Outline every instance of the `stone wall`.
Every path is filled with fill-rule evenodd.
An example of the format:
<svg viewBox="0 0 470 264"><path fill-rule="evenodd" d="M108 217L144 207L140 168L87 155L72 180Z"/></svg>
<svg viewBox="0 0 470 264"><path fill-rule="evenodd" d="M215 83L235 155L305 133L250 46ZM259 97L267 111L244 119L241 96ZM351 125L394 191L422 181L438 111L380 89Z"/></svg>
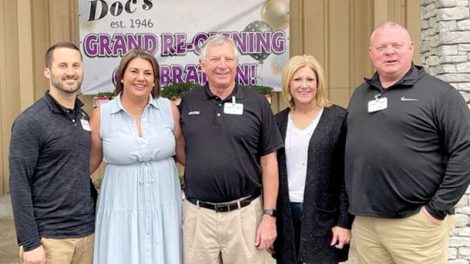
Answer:
<svg viewBox="0 0 470 264"><path fill-rule="evenodd" d="M449 83L461 92L466 99L466 101L470 100L470 19L469 0L421 0L422 25L421 26L421 62L426 68L429 73Z"/></svg>
<svg viewBox="0 0 470 264"><path fill-rule="evenodd" d="M421 0L421 15L422 19L421 32L421 63L429 73L449 83L458 90L459 90L466 100L470 101L470 0ZM455 228L452 232L449 241L449 264L465 264L470 262L470 188L466 193L456 207L455 224Z"/></svg>

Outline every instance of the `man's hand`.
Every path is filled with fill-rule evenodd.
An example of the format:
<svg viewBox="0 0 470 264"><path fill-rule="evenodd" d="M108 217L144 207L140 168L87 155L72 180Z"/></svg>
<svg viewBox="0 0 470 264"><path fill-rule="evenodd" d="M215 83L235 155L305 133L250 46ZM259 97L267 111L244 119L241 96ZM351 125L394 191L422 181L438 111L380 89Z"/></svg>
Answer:
<svg viewBox="0 0 470 264"><path fill-rule="evenodd" d="M424 205L423 207L421 207L420 213L421 213L430 221L436 224L440 225L442 222L443 221L436 218L429 213L425 207Z"/></svg>
<svg viewBox="0 0 470 264"><path fill-rule="evenodd" d="M332 228L333 236L330 246L334 246L339 249L341 249L345 246L344 245L349 243L351 239L351 231L348 229L343 228L338 226L336 226Z"/></svg>
<svg viewBox="0 0 470 264"><path fill-rule="evenodd" d="M255 246L259 249L264 250L262 249L267 250L271 248L277 235L276 226L276 219L275 217L264 214L263 213L262 219L259 225L257 230L256 237Z"/></svg>
<svg viewBox="0 0 470 264"><path fill-rule="evenodd" d="M23 252L23 258L24 264L45 264L46 262L46 254L44 249L42 245L32 250Z"/></svg>

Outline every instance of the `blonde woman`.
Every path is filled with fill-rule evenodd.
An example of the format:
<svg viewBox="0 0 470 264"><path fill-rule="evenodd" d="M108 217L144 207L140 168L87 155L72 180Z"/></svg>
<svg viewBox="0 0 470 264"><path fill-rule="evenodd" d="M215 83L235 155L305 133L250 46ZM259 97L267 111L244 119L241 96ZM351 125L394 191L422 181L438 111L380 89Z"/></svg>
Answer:
<svg viewBox="0 0 470 264"><path fill-rule="evenodd" d="M347 114L345 109L331 103L326 96L325 79L322 67L314 57L307 55L292 57L284 67L282 78L282 91L290 106L275 116L285 147L278 151L279 173L279 193L277 205L278 212L277 225L278 236L275 243L274 254L278 263L292 264L301 263L330 264L346 260L348 255L348 244L351 238L350 230L352 222L352 216L347 213L348 205L344 182L343 167L345 131L344 123Z"/></svg>

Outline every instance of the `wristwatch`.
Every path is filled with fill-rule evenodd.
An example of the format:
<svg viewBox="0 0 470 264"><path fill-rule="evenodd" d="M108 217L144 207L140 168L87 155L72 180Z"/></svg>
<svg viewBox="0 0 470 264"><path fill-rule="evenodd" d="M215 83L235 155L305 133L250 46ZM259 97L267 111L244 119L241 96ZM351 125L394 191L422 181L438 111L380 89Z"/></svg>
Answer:
<svg viewBox="0 0 470 264"><path fill-rule="evenodd" d="M264 209L263 212L263 214L269 215L270 216L275 217L277 216L277 212L276 209Z"/></svg>

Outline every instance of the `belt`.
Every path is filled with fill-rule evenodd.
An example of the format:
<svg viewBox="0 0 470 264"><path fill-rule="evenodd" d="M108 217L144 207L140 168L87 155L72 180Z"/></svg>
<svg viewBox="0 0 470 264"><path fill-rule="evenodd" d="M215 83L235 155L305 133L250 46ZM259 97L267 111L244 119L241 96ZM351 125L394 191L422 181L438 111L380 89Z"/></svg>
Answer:
<svg viewBox="0 0 470 264"><path fill-rule="evenodd" d="M261 195L261 192L258 190L253 194L249 196L236 200L228 202L216 203L201 201L197 199L188 197L186 200L197 206L213 210L217 212L227 212L232 211L248 206L250 203Z"/></svg>

